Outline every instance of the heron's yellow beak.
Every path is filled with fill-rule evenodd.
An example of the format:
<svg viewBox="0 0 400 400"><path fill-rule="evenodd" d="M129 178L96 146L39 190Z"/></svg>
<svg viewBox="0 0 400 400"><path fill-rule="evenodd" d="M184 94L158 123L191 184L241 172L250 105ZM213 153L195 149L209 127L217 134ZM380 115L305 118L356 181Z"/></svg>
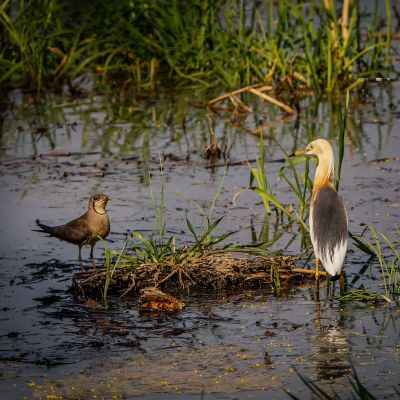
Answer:
<svg viewBox="0 0 400 400"><path fill-rule="evenodd" d="M296 156L296 157L305 155L307 153L307 149L305 148L303 149L301 149L294 152L294 156Z"/></svg>

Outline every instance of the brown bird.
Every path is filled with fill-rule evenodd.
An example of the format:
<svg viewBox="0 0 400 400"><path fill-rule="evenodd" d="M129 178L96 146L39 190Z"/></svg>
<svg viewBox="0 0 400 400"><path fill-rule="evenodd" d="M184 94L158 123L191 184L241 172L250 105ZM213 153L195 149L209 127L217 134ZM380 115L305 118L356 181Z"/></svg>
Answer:
<svg viewBox="0 0 400 400"><path fill-rule="evenodd" d="M51 236L55 237L73 244L78 245L79 249L78 259L81 266L82 264L81 249L83 245L90 245L91 247L90 257L93 263L93 250L95 245L98 240L106 238L110 230L110 222L105 207L110 198L103 194L96 194L89 197L88 209L83 215L63 225L55 226L49 226L42 224L37 218L36 223L41 229L36 231L48 233Z"/></svg>

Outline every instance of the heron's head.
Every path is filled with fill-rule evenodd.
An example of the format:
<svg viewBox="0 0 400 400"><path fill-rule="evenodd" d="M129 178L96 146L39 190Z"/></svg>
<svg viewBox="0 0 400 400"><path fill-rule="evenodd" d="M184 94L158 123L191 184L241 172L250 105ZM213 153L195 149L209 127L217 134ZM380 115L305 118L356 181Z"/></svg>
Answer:
<svg viewBox="0 0 400 400"><path fill-rule="evenodd" d="M333 157L333 153L332 148L330 144L327 140L323 139L317 139L313 141L312 141L308 144L306 148L299 150L294 153L295 156L314 156L319 158L323 156L328 157Z"/></svg>
<svg viewBox="0 0 400 400"><path fill-rule="evenodd" d="M101 194L95 194L90 197L89 202L89 208L91 208L98 214L103 214L105 213L105 209L107 202L111 200L110 199L107 195Z"/></svg>

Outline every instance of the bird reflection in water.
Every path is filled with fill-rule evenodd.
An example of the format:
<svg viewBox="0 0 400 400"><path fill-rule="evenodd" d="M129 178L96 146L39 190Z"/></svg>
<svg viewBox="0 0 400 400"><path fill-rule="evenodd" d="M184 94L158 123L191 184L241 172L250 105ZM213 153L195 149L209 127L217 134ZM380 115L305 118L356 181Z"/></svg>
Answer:
<svg viewBox="0 0 400 400"><path fill-rule="evenodd" d="M338 310L333 314L328 300L324 302L322 312L318 285L312 289L312 296L315 302L315 323L316 333L312 339L313 353L310 360L315 363L316 375L319 380L330 380L338 378L351 373L351 352L349 342L347 335L347 326L348 320L346 315L342 311ZM337 315L338 319L325 318L323 314L329 312L329 316Z"/></svg>

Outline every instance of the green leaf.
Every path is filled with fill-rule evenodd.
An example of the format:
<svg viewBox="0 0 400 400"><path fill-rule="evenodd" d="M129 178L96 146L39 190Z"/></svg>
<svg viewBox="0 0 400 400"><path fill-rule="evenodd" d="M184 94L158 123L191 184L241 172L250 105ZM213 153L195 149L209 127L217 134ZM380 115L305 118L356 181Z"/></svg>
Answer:
<svg viewBox="0 0 400 400"><path fill-rule="evenodd" d="M187 216L187 215L185 216L187 225L189 229L193 235L195 239L196 243L197 244L201 243L200 242L198 238L197 234L193 226Z"/></svg>
<svg viewBox="0 0 400 400"><path fill-rule="evenodd" d="M366 241L365 241L349 232L349 235L353 241L354 245L362 251L367 254L371 256L377 257L377 253L373 250L372 246Z"/></svg>

